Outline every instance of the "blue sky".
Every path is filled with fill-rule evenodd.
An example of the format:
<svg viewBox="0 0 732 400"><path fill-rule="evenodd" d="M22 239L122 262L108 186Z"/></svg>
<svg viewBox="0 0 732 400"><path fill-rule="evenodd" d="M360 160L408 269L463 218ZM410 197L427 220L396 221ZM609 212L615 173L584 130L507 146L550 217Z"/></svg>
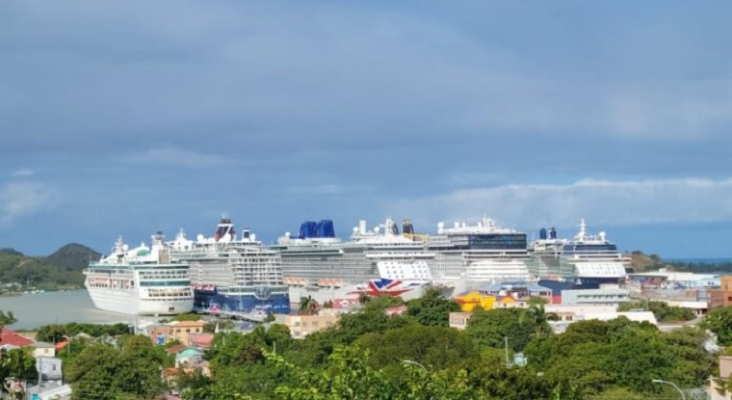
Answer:
<svg viewBox="0 0 732 400"><path fill-rule="evenodd" d="M731 257L732 215L732 38L727 25L732 13L732 2L647 1L643 2L322 1L97 2L90 1L5 1L0 6L0 246L44 255L73 240L105 252L120 233L131 242L144 241L155 230L210 234L224 212L268 242L307 219L333 218L338 233L345 236L359 219L411 218L420 232L435 232L437 221L475 220L487 214L506 226L531 232L551 225L570 235L584 216L591 231L603 230L625 250L639 249L667 257Z"/></svg>

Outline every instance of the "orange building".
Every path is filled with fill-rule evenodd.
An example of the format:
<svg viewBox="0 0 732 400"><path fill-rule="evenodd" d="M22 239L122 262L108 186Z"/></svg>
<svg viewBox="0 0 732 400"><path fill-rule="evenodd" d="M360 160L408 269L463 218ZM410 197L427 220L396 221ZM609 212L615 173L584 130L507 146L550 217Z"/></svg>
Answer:
<svg viewBox="0 0 732 400"><path fill-rule="evenodd" d="M722 276L720 279L720 289L710 289L707 291L708 295L707 300L709 312L714 308L732 306L732 276Z"/></svg>
<svg viewBox="0 0 732 400"><path fill-rule="evenodd" d="M203 334L203 328L206 323L205 321L175 321L170 323L158 326L154 328L150 331L150 336L154 343L159 344L163 344L177 340L187 346L191 346L191 340L188 335Z"/></svg>

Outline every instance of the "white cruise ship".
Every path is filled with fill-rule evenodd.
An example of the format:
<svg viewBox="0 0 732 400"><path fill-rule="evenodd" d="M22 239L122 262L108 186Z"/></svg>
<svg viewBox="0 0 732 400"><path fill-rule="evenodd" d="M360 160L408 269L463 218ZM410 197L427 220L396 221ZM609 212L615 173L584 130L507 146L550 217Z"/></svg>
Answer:
<svg viewBox="0 0 732 400"><path fill-rule="evenodd" d="M457 292L477 289L484 285L498 283L505 281L528 281L532 279L527 266L528 256L526 234L515 230L500 227L491 219L485 217L475 225L456 222L452 228L446 228L443 222L439 223L437 235L427 237L427 249L437 255L432 267L432 274L436 282L445 285L454 285Z"/></svg>
<svg viewBox="0 0 732 400"><path fill-rule="evenodd" d="M281 253L284 282L290 286L290 297L294 302L303 297L311 297L321 304L326 301L342 306L355 301L363 294L371 296L398 295L406 299L420 296L424 287L432 280L429 264L435 257L434 253L425 251L424 243L399 234L397 225L388 217L384 223L369 230L363 220L355 227L349 240L343 241L335 236L332 220L310 221L302 223L298 237L292 237L288 231L271 248ZM405 225L407 231L411 230L410 225Z"/></svg>
<svg viewBox="0 0 732 400"><path fill-rule="evenodd" d="M553 227L550 231L548 238L543 228L540 234L540 239L531 244L530 248L531 260L529 264L532 273L537 275L540 279L540 285L550 287L556 292L570 288L597 288L602 284L620 284L626 276L626 270L630 265L630 258L621 254L618 250L616 244L607 239L605 232L600 232L596 235L587 234L585 222L582 218L578 232L573 239L558 239Z"/></svg>
<svg viewBox="0 0 732 400"><path fill-rule="evenodd" d="M287 287L282 281L282 264L280 254L264 246L249 229L243 229L239 237L230 218L222 218L215 229L213 237L197 236L196 240L189 240L181 230L175 240L166 244L170 249L172 259L190 264L191 278L194 287L195 303L194 308L199 311L247 313L252 317L275 313L286 314L291 310Z"/></svg>
<svg viewBox="0 0 732 400"><path fill-rule="evenodd" d="M110 255L90 264L83 272L86 276L85 284L95 307L103 310L134 315L170 315L190 312L193 308L193 297L188 264L171 262L168 252L164 245L162 232L152 236L151 248L143 244L131 249L119 238Z"/></svg>

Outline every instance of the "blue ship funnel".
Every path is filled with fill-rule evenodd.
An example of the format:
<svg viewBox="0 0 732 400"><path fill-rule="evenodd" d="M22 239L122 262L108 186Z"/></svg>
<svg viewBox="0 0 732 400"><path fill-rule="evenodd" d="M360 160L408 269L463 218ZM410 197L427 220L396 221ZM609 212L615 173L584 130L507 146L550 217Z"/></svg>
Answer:
<svg viewBox="0 0 732 400"><path fill-rule="evenodd" d="M312 238L317 237L317 223L314 221L306 221L301 224L299 238L302 239Z"/></svg>
<svg viewBox="0 0 732 400"><path fill-rule="evenodd" d="M545 240L547 239L547 232L545 228L541 228L540 233L540 239Z"/></svg>
<svg viewBox="0 0 732 400"><path fill-rule="evenodd" d="M555 228L552 227L549 232L550 239L557 239L557 234Z"/></svg>
<svg viewBox="0 0 732 400"><path fill-rule="evenodd" d="M321 220L317 225L317 231L318 237L323 238L334 238L335 236L333 221L331 220Z"/></svg>

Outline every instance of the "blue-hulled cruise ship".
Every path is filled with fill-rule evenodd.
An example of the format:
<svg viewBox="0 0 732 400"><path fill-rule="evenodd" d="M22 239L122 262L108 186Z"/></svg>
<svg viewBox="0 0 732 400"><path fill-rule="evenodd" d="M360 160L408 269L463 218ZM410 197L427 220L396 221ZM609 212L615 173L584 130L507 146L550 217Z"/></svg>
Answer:
<svg viewBox="0 0 732 400"><path fill-rule="evenodd" d="M288 288L283 282L281 256L277 251L271 250L258 241L254 233L247 229L242 230L241 237L237 238L234 226L229 218L221 218L213 237L197 236L196 240L189 240L181 230L175 240L167 244L171 250L171 258L190 264L190 276L194 289L194 307L195 311L220 312L234 312L261 316L269 313L286 314L290 312L290 302Z"/></svg>
<svg viewBox="0 0 732 400"><path fill-rule="evenodd" d="M603 284L620 284L626 279L626 269L630 267L630 259L619 252L615 243L608 240L604 231L595 235L587 234L584 218L580 224L579 232L571 239L559 239L553 227L547 234L546 228L540 231L540 239L532 243L529 249L530 256L529 269L530 273L539 278L540 286L549 287L556 295L565 289L591 289L598 288Z"/></svg>

